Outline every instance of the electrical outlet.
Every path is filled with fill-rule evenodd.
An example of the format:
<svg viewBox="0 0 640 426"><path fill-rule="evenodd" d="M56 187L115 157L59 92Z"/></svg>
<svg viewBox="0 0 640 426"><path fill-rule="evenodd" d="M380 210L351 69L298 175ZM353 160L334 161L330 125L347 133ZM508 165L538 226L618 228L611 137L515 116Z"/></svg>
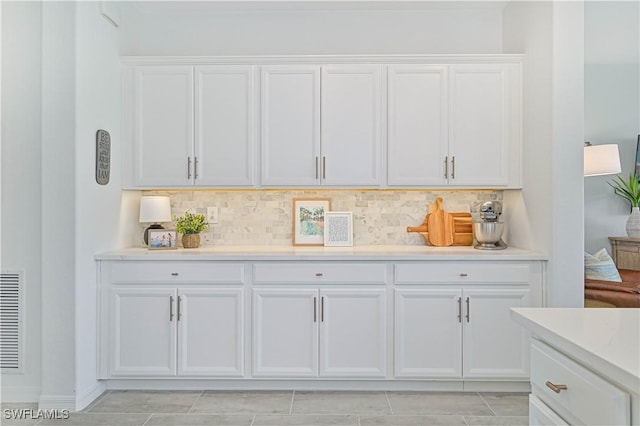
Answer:
<svg viewBox="0 0 640 426"><path fill-rule="evenodd" d="M218 218L219 212L218 207L207 207L207 221L210 225L213 224L218 224Z"/></svg>

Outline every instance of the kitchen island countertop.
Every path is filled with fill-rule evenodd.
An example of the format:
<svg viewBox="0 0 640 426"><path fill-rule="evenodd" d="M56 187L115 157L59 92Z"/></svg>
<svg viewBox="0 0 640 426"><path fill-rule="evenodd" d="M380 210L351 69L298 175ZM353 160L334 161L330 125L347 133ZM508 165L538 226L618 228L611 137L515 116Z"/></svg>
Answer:
<svg viewBox="0 0 640 426"><path fill-rule="evenodd" d="M449 260L472 261L492 261L547 260L548 256L537 252L510 247L504 250L478 250L471 247L394 246L390 245L376 245L345 247L331 247L315 246L311 247L289 246L252 246L204 246L197 249L157 250L149 250L145 248L128 248L95 254L95 260L227 260L232 261L277 260L379 260L400 261Z"/></svg>

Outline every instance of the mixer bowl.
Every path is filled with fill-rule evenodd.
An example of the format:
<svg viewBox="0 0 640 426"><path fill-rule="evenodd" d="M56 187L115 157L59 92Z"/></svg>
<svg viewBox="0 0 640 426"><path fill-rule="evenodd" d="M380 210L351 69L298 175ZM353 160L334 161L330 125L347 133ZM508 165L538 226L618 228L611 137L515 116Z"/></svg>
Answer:
<svg viewBox="0 0 640 426"><path fill-rule="evenodd" d="M484 245L489 245L498 243L501 239L503 233L504 227L504 222L474 222L473 227L474 235L479 244Z"/></svg>

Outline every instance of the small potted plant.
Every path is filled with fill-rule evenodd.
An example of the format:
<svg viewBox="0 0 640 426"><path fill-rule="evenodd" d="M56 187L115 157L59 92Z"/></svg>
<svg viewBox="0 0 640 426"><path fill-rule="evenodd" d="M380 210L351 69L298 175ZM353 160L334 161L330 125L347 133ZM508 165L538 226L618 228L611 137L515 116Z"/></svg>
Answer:
<svg viewBox="0 0 640 426"><path fill-rule="evenodd" d="M176 223L176 228L178 232L182 234L182 243L184 248L198 248L200 245L200 237L199 233L207 230L209 225L206 221L205 215L192 213L186 210L183 216L174 216L174 220Z"/></svg>
<svg viewBox="0 0 640 426"><path fill-rule="evenodd" d="M629 237L636 238L640 238L640 211L639 207L640 203L640 184L638 176L634 173L630 173L628 179L625 179L617 175L617 180L608 183L614 189L614 193L624 198L630 202L632 209L631 213L626 223L626 231Z"/></svg>

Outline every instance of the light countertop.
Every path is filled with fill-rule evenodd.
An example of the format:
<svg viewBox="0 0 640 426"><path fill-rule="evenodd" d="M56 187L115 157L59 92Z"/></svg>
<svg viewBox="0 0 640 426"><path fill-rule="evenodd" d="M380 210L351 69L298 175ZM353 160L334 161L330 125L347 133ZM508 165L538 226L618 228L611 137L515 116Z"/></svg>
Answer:
<svg viewBox="0 0 640 426"><path fill-rule="evenodd" d="M548 260L547 256L536 252L510 247L504 250L477 250L472 247L393 246L389 245L370 245L368 246L340 247L258 246L204 246L197 249L157 250L149 250L145 248L132 248L117 250L101 253L95 255L95 260L239 260L243 261L260 260L387 260L392 261L413 260L479 260L483 261L530 260Z"/></svg>
<svg viewBox="0 0 640 426"><path fill-rule="evenodd" d="M512 308L512 318L541 339L595 371L600 373L636 394L640 394L640 309L623 308Z"/></svg>

